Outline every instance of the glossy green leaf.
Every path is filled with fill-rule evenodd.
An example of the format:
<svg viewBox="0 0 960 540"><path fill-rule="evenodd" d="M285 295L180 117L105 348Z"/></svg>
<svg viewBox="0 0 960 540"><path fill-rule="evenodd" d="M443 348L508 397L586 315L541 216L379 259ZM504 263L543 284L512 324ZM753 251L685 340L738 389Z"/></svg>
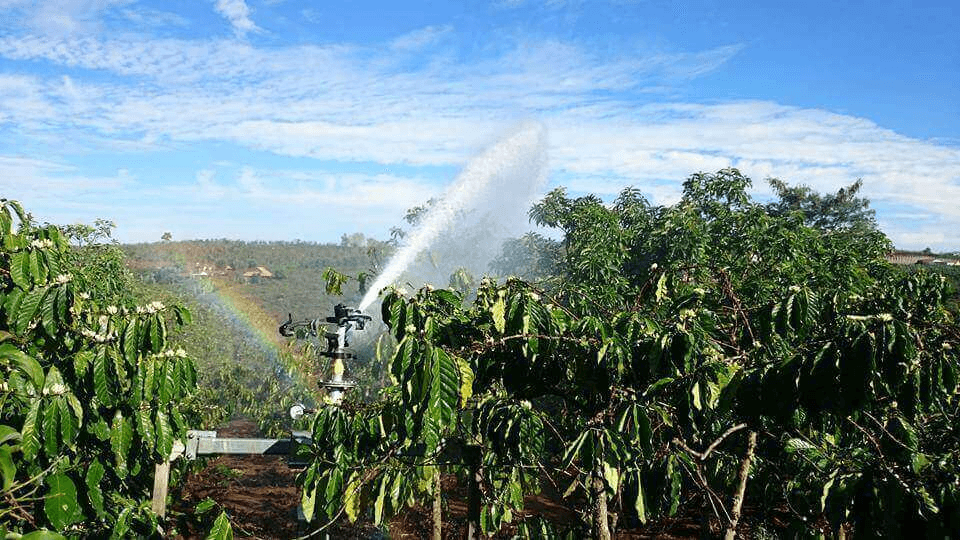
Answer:
<svg viewBox="0 0 960 540"><path fill-rule="evenodd" d="M19 306L19 310L16 315L16 323L15 332L19 335L23 335L31 324L33 320L37 317L41 303L49 291L47 287L37 287L27 292Z"/></svg>
<svg viewBox="0 0 960 540"><path fill-rule="evenodd" d="M39 424L42 401L38 398L31 401L23 425L20 431L21 435L21 450L26 460L32 460L37 454L40 448L40 439L41 427Z"/></svg>
<svg viewBox="0 0 960 540"><path fill-rule="evenodd" d="M161 456L171 456L174 439L174 433L170 423L168 415L163 410L157 410L155 418L156 447Z"/></svg>
<svg viewBox="0 0 960 540"><path fill-rule="evenodd" d="M67 476L63 474L54 474L46 478L47 492L44 497L44 511L47 518L54 527L61 530L74 523L81 520L83 516L80 506L77 500L77 491L74 482Z"/></svg>
<svg viewBox="0 0 960 540"><path fill-rule="evenodd" d="M47 530L38 530L22 535L18 540L65 540L67 538L56 532Z"/></svg>
<svg viewBox="0 0 960 540"><path fill-rule="evenodd" d="M29 268L32 279L35 284L42 284L46 282L47 278L47 274L46 267L41 262L40 250L33 249L29 251Z"/></svg>
<svg viewBox="0 0 960 540"><path fill-rule="evenodd" d="M16 346L11 343L4 343L0 345L0 359L5 363L12 364L30 379L38 393L42 389L45 377L42 367L37 360L19 350Z"/></svg>
<svg viewBox="0 0 960 540"><path fill-rule="evenodd" d="M19 441L21 438L20 432L13 428L7 425L0 425L0 445L10 442L15 441Z"/></svg>
<svg viewBox="0 0 960 540"><path fill-rule="evenodd" d="M105 469L102 463L98 459L94 459L87 468L85 479L85 484L87 488L87 496L90 504L97 516L102 518L105 516L103 491L101 488L100 483L105 474Z"/></svg>
<svg viewBox="0 0 960 540"><path fill-rule="evenodd" d="M99 401L105 406L109 407L114 404L114 400L112 376L105 350L100 347L95 354L93 360L93 380L95 393Z"/></svg>
<svg viewBox="0 0 960 540"><path fill-rule="evenodd" d="M156 446L156 436L154 433L154 426L151 417L151 410L142 406L135 410L134 414L136 431L141 443L147 451L153 451ZM169 455L169 453L164 454L161 450L160 455Z"/></svg>
<svg viewBox="0 0 960 540"><path fill-rule="evenodd" d="M56 304L57 296L60 292L60 288L52 288L49 293L44 296L39 311L41 324L48 336L53 337L57 335L59 322L56 315Z"/></svg>
<svg viewBox="0 0 960 540"><path fill-rule="evenodd" d="M10 261L10 265L9 269L10 275L16 286L23 290L28 290L32 284L32 280L29 271L28 252L23 251L11 254Z"/></svg>
<svg viewBox="0 0 960 540"><path fill-rule="evenodd" d="M113 452L117 475L122 478L126 477L128 472L128 457L132 442L132 429L129 420L124 417L121 411L117 410L114 415L110 431L110 439L111 449Z"/></svg>
<svg viewBox="0 0 960 540"><path fill-rule="evenodd" d="M360 475L356 472L352 472L343 494L344 506L344 510L350 522L355 523L359 516L360 510L361 488Z"/></svg>
<svg viewBox="0 0 960 540"><path fill-rule="evenodd" d="M216 501L208 497L198 503L194 508L194 514L201 515L206 513L217 505Z"/></svg>
<svg viewBox="0 0 960 540"><path fill-rule="evenodd" d="M491 314L493 318L495 328L501 335L505 333L506 325L505 313L506 305L503 297L498 297L491 310Z"/></svg>
<svg viewBox="0 0 960 540"><path fill-rule="evenodd" d="M61 433L60 409L55 398L50 400L45 400L45 405L42 410L43 444L44 450L47 456L51 459L57 455L61 445L60 437Z"/></svg>
<svg viewBox="0 0 960 540"><path fill-rule="evenodd" d="M234 536L233 535L232 527L225 511L223 511L216 519L210 532L206 537L206 540L232 540Z"/></svg>
<svg viewBox="0 0 960 540"><path fill-rule="evenodd" d="M16 465L13 459L13 448L8 445L0 445L0 487L2 487L2 491L9 491L15 480L17 470Z"/></svg>

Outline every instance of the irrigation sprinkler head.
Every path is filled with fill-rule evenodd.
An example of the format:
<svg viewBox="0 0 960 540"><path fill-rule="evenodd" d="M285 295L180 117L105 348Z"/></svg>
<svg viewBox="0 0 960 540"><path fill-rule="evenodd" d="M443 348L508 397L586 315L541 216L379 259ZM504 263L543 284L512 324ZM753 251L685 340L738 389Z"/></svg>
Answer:
<svg viewBox="0 0 960 540"><path fill-rule="evenodd" d="M346 350L349 345L349 338L353 330L363 330L367 322L371 320L370 316L362 314L360 310L348 307L343 304L337 304L334 308L334 316L323 319L318 319L293 322L292 316L288 316L288 321L281 325L279 330L281 334L288 337L298 335L298 329L314 336L320 335L320 327L325 323L336 324L335 331L324 330L323 335L327 342L326 350L317 352L318 356L332 359L330 379L318 381L318 385L327 391L327 401L334 404L339 404L344 393L348 390L356 386L356 382L343 379L345 368L345 361L357 357ZM303 412L291 410L291 416Z"/></svg>
<svg viewBox="0 0 960 540"><path fill-rule="evenodd" d="M344 392L356 386L356 382L343 379L345 368L344 361L357 357L345 349L349 346L349 338L352 330L363 330L366 323L373 318L356 309L347 307L343 304L337 304L334 308L334 316L321 319L294 321L290 313L287 320L279 328L279 333L286 337L301 337L307 334L317 337L321 334L320 329L327 323L336 324L336 331L324 331L323 335L327 342L327 350L317 352L318 356L332 359L330 379L318 381L318 385L328 391L328 401L334 404L340 403ZM304 409L295 407L290 410L291 416L295 418L303 415Z"/></svg>
<svg viewBox="0 0 960 540"><path fill-rule="evenodd" d="M337 304L334 308L334 316L326 318L327 322L336 324L339 326L350 326L351 322L358 330L363 330L366 323L371 320L371 316L365 315L358 309L348 307L343 304Z"/></svg>

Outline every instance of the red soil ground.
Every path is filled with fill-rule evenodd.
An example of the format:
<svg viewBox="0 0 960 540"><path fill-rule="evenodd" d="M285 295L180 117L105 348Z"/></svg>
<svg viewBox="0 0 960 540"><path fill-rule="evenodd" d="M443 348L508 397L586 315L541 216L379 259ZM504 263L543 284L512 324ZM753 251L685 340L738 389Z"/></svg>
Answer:
<svg viewBox="0 0 960 540"><path fill-rule="evenodd" d="M177 539L203 539L221 510L215 508L200 520L191 516L196 505L208 497L217 502L230 518L236 538L263 539L294 539L308 534L314 529L298 521L297 512L300 495L295 483L297 470L289 468L282 458L273 456L223 456L208 460L202 470L188 475L174 495L174 501L168 519L176 521ZM323 531L332 539L378 539L383 538L417 540L429 538L431 531L430 508L416 507L408 510L381 528L369 523L350 524L344 517ZM455 476L443 478L443 486L447 501L444 511L443 538L459 540L466 537L466 489L458 485ZM699 537L699 527L695 519L678 519L649 524L641 529L616 531L616 539L639 539L652 538L683 539ZM548 490L539 496L527 498L524 515L545 517L556 523L576 524L579 518L576 510L568 506L559 494ZM233 420L218 430L218 435L234 437L258 437L256 424L250 420ZM505 530L495 538L511 538L512 531ZM322 533L310 538L326 538Z"/></svg>

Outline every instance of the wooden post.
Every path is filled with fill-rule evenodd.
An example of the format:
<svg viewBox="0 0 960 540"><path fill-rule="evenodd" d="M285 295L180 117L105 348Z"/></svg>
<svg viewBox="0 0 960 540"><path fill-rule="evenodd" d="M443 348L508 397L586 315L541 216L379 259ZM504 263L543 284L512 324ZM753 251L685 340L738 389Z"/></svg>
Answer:
<svg viewBox="0 0 960 540"><path fill-rule="evenodd" d="M154 483L152 497L152 503L151 508L154 513L158 515L161 519L165 517L167 496L170 471L170 462L184 455L186 449L184 444L178 440L174 440L172 447L171 454L162 462L155 465Z"/></svg>
<svg viewBox="0 0 960 540"><path fill-rule="evenodd" d="M433 531L432 536L433 540L442 540L442 489L440 468L437 465L433 482L434 489L432 514L433 516Z"/></svg>
<svg viewBox="0 0 960 540"><path fill-rule="evenodd" d="M165 517L170 467L170 461L166 460L155 465L155 470L152 503L151 510L161 518Z"/></svg>

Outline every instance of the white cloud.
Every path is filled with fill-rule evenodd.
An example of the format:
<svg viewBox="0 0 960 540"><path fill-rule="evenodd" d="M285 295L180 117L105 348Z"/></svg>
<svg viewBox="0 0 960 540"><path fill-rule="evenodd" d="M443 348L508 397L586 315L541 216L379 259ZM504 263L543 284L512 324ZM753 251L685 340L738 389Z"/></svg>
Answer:
<svg viewBox="0 0 960 540"><path fill-rule="evenodd" d="M215 10L230 22L234 29L235 33L241 36L249 32L257 32L261 29L250 19L250 9L244 0L216 0Z"/></svg>
<svg viewBox="0 0 960 540"><path fill-rule="evenodd" d="M37 32L47 35L62 35L73 34L94 29L99 25L102 14L109 9L129 4L135 0L1 0L0 9L6 10L5 17L8 21L15 20Z"/></svg>
<svg viewBox="0 0 960 540"><path fill-rule="evenodd" d="M909 138L859 117L758 101L704 104L664 100L658 90L717 69L741 49L737 45L683 53L638 53L602 58L577 45L553 40L522 40L495 57L473 62L456 61L442 50L423 56L414 69L402 61L411 49L438 44L451 29L431 26L393 40L403 53L340 45L260 48L234 40L192 41L167 39L107 40L88 37L0 36L0 55L16 66L18 60L44 60L56 66L55 75L0 75L0 130L61 150L53 133L70 133L69 144L143 149L222 141L277 154L342 162L458 166L521 118L535 118L547 125L550 163L558 178L575 190L613 194L629 183L638 186L656 202L670 203L678 195L680 182L692 172L736 166L756 179L763 192L762 178L773 175L829 192L862 176L866 195L881 203L906 205L935 217L947 232L945 242L960 243L960 147ZM276 201L278 208L304 200L359 212L367 205L371 213L397 220L394 210L424 201L431 185L421 179L360 175L349 188L328 173L299 178L293 171L280 173L252 166L228 177L220 165L198 172L190 194L234 201ZM901 230L880 218L896 241L913 241L928 229ZM69 173L40 172L39 182L53 181Z"/></svg>
<svg viewBox="0 0 960 540"><path fill-rule="evenodd" d="M436 43L452 32L454 28L450 25L444 25L442 26L428 26L403 35L395 39L391 43L391 48L396 50L411 51L416 51Z"/></svg>
<svg viewBox="0 0 960 540"><path fill-rule="evenodd" d="M167 11L163 11L150 8L140 7L136 9L125 9L121 11L123 17L136 24L152 27L175 26L188 26L189 20L175 13Z"/></svg>

